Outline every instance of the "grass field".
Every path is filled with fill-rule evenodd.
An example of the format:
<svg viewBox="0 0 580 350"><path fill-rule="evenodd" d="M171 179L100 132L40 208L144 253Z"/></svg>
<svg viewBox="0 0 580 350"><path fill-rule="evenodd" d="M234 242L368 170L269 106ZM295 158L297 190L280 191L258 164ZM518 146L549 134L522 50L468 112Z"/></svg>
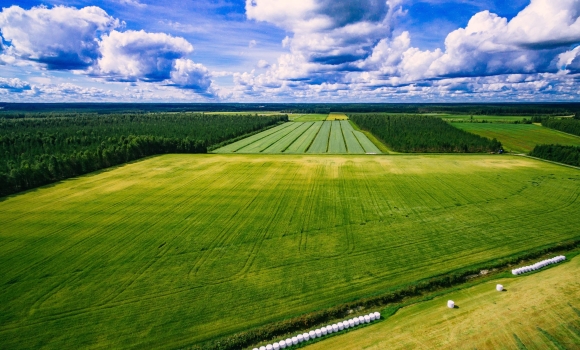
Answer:
<svg viewBox="0 0 580 350"><path fill-rule="evenodd" d="M0 300L0 348L179 348L359 298L389 291L424 278L578 236L580 175L577 170L519 157L482 155L416 156L376 156L165 155L66 181L0 200Z"/></svg>
<svg viewBox="0 0 580 350"><path fill-rule="evenodd" d="M326 120L330 121L341 120L348 120L348 118L346 114L342 113L330 113L327 118Z"/></svg>
<svg viewBox="0 0 580 350"><path fill-rule="evenodd" d="M265 131L213 151L213 153L286 153L297 154L301 153L322 154L351 154L382 153L363 133L354 130L349 121L303 122L291 122Z"/></svg>
<svg viewBox="0 0 580 350"><path fill-rule="evenodd" d="M530 120L532 116L504 116L482 115L441 115L441 119L451 122L480 122L485 121L489 123L513 123L517 121L523 121L524 118Z"/></svg>
<svg viewBox="0 0 580 350"><path fill-rule="evenodd" d="M537 144L555 144L580 146L580 137L560 132L540 126L531 124L500 124L478 123L452 123L452 125L460 129L486 137L491 139L495 138L503 144L505 150L521 153L529 153Z"/></svg>
<svg viewBox="0 0 580 350"><path fill-rule="evenodd" d="M366 328L320 342L306 348L310 350L321 349L461 349L580 349L580 265L580 256L569 262L528 276L496 280L455 292L433 300L416 304L402 309L387 320ZM459 307L451 310L445 307L448 299L454 300ZM502 284L506 290L500 293L495 290L496 283Z"/></svg>
<svg viewBox="0 0 580 350"><path fill-rule="evenodd" d="M326 114L292 114L288 116L291 121L300 122L322 121L323 121L327 119L328 115Z"/></svg>

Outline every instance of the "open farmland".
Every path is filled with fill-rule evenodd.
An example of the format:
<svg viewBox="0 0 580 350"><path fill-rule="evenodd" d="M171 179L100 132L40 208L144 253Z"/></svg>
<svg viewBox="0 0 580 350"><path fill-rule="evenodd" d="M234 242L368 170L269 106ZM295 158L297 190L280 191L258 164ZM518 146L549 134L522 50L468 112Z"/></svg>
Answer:
<svg viewBox="0 0 580 350"><path fill-rule="evenodd" d="M454 292L433 300L419 303L402 309L384 322L321 342L306 348L310 350L323 349L409 349L413 348L436 349L455 349L468 347L475 349L574 349L580 348L580 264L580 256L569 262L528 276L493 280L477 286ZM448 299L455 301L459 308L451 310L445 306ZM505 292L498 293L495 289L497 282L505 287Z"/></svg>
<svg viewBox="0 0 580 350"><path fill-rule="evenodd" d="M580 146L580 137L564 133L544 127L532 124L501 124L479 123L452 123L451 125L463 130L492 139L495 138L503 144L505 150L514 152L527 153L531 151L536 145L545 144L556 144L576 146Z"/></svg>
<svg viewBox="0 0 580 350"><path fill-rule="evenodd" d="M327 118L326 120L332 121L339 120L348 120L348 116L346 114L342 113L330 113Z"/></svg>
<svg viewBox="0 0 580 350"><path fill-rule="evenodd" d="M289 114L289 119L296 122L306 122L319 121L323 121L327 119L328 115L326 114Z"/></svg>
<svg viewBox="0 0 580 350"><path fill-rule="evenodd" d="M355 131L348 120L340 120L342 121L294 122L286 123L277 127L273 128L215 150L214 153L239 153L243 154L258 153L289 153L296 154L300 153L323 154L349 154L382 153L362 132Z"/></svg>
<svg viewBox="0 0 580 350"><path fill-rule="evenodd" d="M359 298L397 289L421 279L579 236L580 174L577 170L519 157L482 155L410 156L331 156L289 155L284 157L260 155L165 155L76 178L1 200L0 205L0 296L0 348L172 348L183 347Z"/></svg>

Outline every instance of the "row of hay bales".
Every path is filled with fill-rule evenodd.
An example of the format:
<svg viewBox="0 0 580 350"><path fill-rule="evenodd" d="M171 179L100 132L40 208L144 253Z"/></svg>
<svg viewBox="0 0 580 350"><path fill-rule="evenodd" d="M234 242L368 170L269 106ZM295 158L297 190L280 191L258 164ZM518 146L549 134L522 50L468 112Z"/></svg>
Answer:
<svg viewBox="0 0 580 350"><path fill-rule="evenodd" d="M291 337L284 340L258 348L254 348L253 350L276 350L289 348L300 343L324 336L342 331L346 329L351 328L380 319L380 312L375 312L367 315L357 317L324 327Z"/></svg>
<svg viewBox="0 0 580 350"><path fill-rule="evenodd" d="M558 263L565 260L565 256L561 255L553 258L544 260L536 263L532 265L522 267L512 270L512 274L514 275L518 275L533 271L538 270L548 265Z"/></svg>

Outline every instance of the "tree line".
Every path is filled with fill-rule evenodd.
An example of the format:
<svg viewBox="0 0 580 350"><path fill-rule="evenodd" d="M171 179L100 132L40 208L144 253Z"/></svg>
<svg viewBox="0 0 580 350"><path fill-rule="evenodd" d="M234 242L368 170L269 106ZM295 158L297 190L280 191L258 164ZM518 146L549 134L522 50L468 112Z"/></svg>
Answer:
<svg viewBox="0 0 580 350"><path fill-rule="evenodd" d="M580 166L580 147L576 146L550 145L537 145L530 153L530 155L539 158L575 166Z"/></svg>
<svg viewBox="0 0 580 350"><path fill-rule="evenodd" d="M543 126L560 131L580 136L580 119L574 118L544 118L541 122Z"/></svg>
<svg viewBox="0 0 580 350"><path fill-rule="evenodd" d="M395 151L399 152L422 153L468 153L497 152L502 149L501 143L495 139L491 140L456 128L439 118L429 116L413 115L356 114L349 114L349 118L363 129L370 132L379 138Z"/></svg>
<svg viewBox="0 0 580 350"><path fill-rule="evenodd" d="M25 190L152 155L168 153L206 153L209 146L288 120L287 116L211 115L184 113L155 113L147 114L80 115L73 117L51 115L45 118L23 119L10 119L0 118L0 196L16 193Z"/></svg>

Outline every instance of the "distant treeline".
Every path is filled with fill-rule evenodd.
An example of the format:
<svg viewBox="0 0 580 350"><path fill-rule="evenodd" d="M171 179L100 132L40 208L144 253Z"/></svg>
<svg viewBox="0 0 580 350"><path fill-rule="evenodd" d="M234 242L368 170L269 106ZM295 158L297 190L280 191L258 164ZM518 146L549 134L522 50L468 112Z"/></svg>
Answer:
<svg viewBox="0 0 580 350"><path fill-rule="evenodd" d="M580 104L576 103L527 104L523 103L465 104L428 104L412 103L408 104L396 103L270 103L263 104L255 103L49 103L0 103L0 117L11 118L33 117L48 113L84 113L107 114L131 113L166 112L235 112L278 111L290 113L327 113L331 112L354 113L406 113L411 114L434 113L444 113L470 115L510 115L514 116L551 115L570 115L580 111Z"/></svg>
<svg viewBox="0 0 580 350"><path fill-rule="evenodd" d="M550 145L537 145L530 154L531 156L552 161L575 166L580 166L580 147L576 146Z"/></svg>
<svg viewBox="0 0 580 350"><path fill-rule="evenodd" d="M350 114L349 118L361 128L370 132L382 140L395 151L400 152L439 153L467 153L498 152L502 147L501 143L495 139L491 140L456 128L439 118L427 116L409 115L386 115L364 114Z"/></svg>
<svg viewBox="0 0 580 350"><path fill-rule="evenodd" d="M51 117L32 119L0 119L0 196L3 196L97 170L124 163L152 155L168 153L207 153L207 147L266 127L287 120L287 116L245 116L166 113L164 114L126 114L101 116Z"/></svg>

